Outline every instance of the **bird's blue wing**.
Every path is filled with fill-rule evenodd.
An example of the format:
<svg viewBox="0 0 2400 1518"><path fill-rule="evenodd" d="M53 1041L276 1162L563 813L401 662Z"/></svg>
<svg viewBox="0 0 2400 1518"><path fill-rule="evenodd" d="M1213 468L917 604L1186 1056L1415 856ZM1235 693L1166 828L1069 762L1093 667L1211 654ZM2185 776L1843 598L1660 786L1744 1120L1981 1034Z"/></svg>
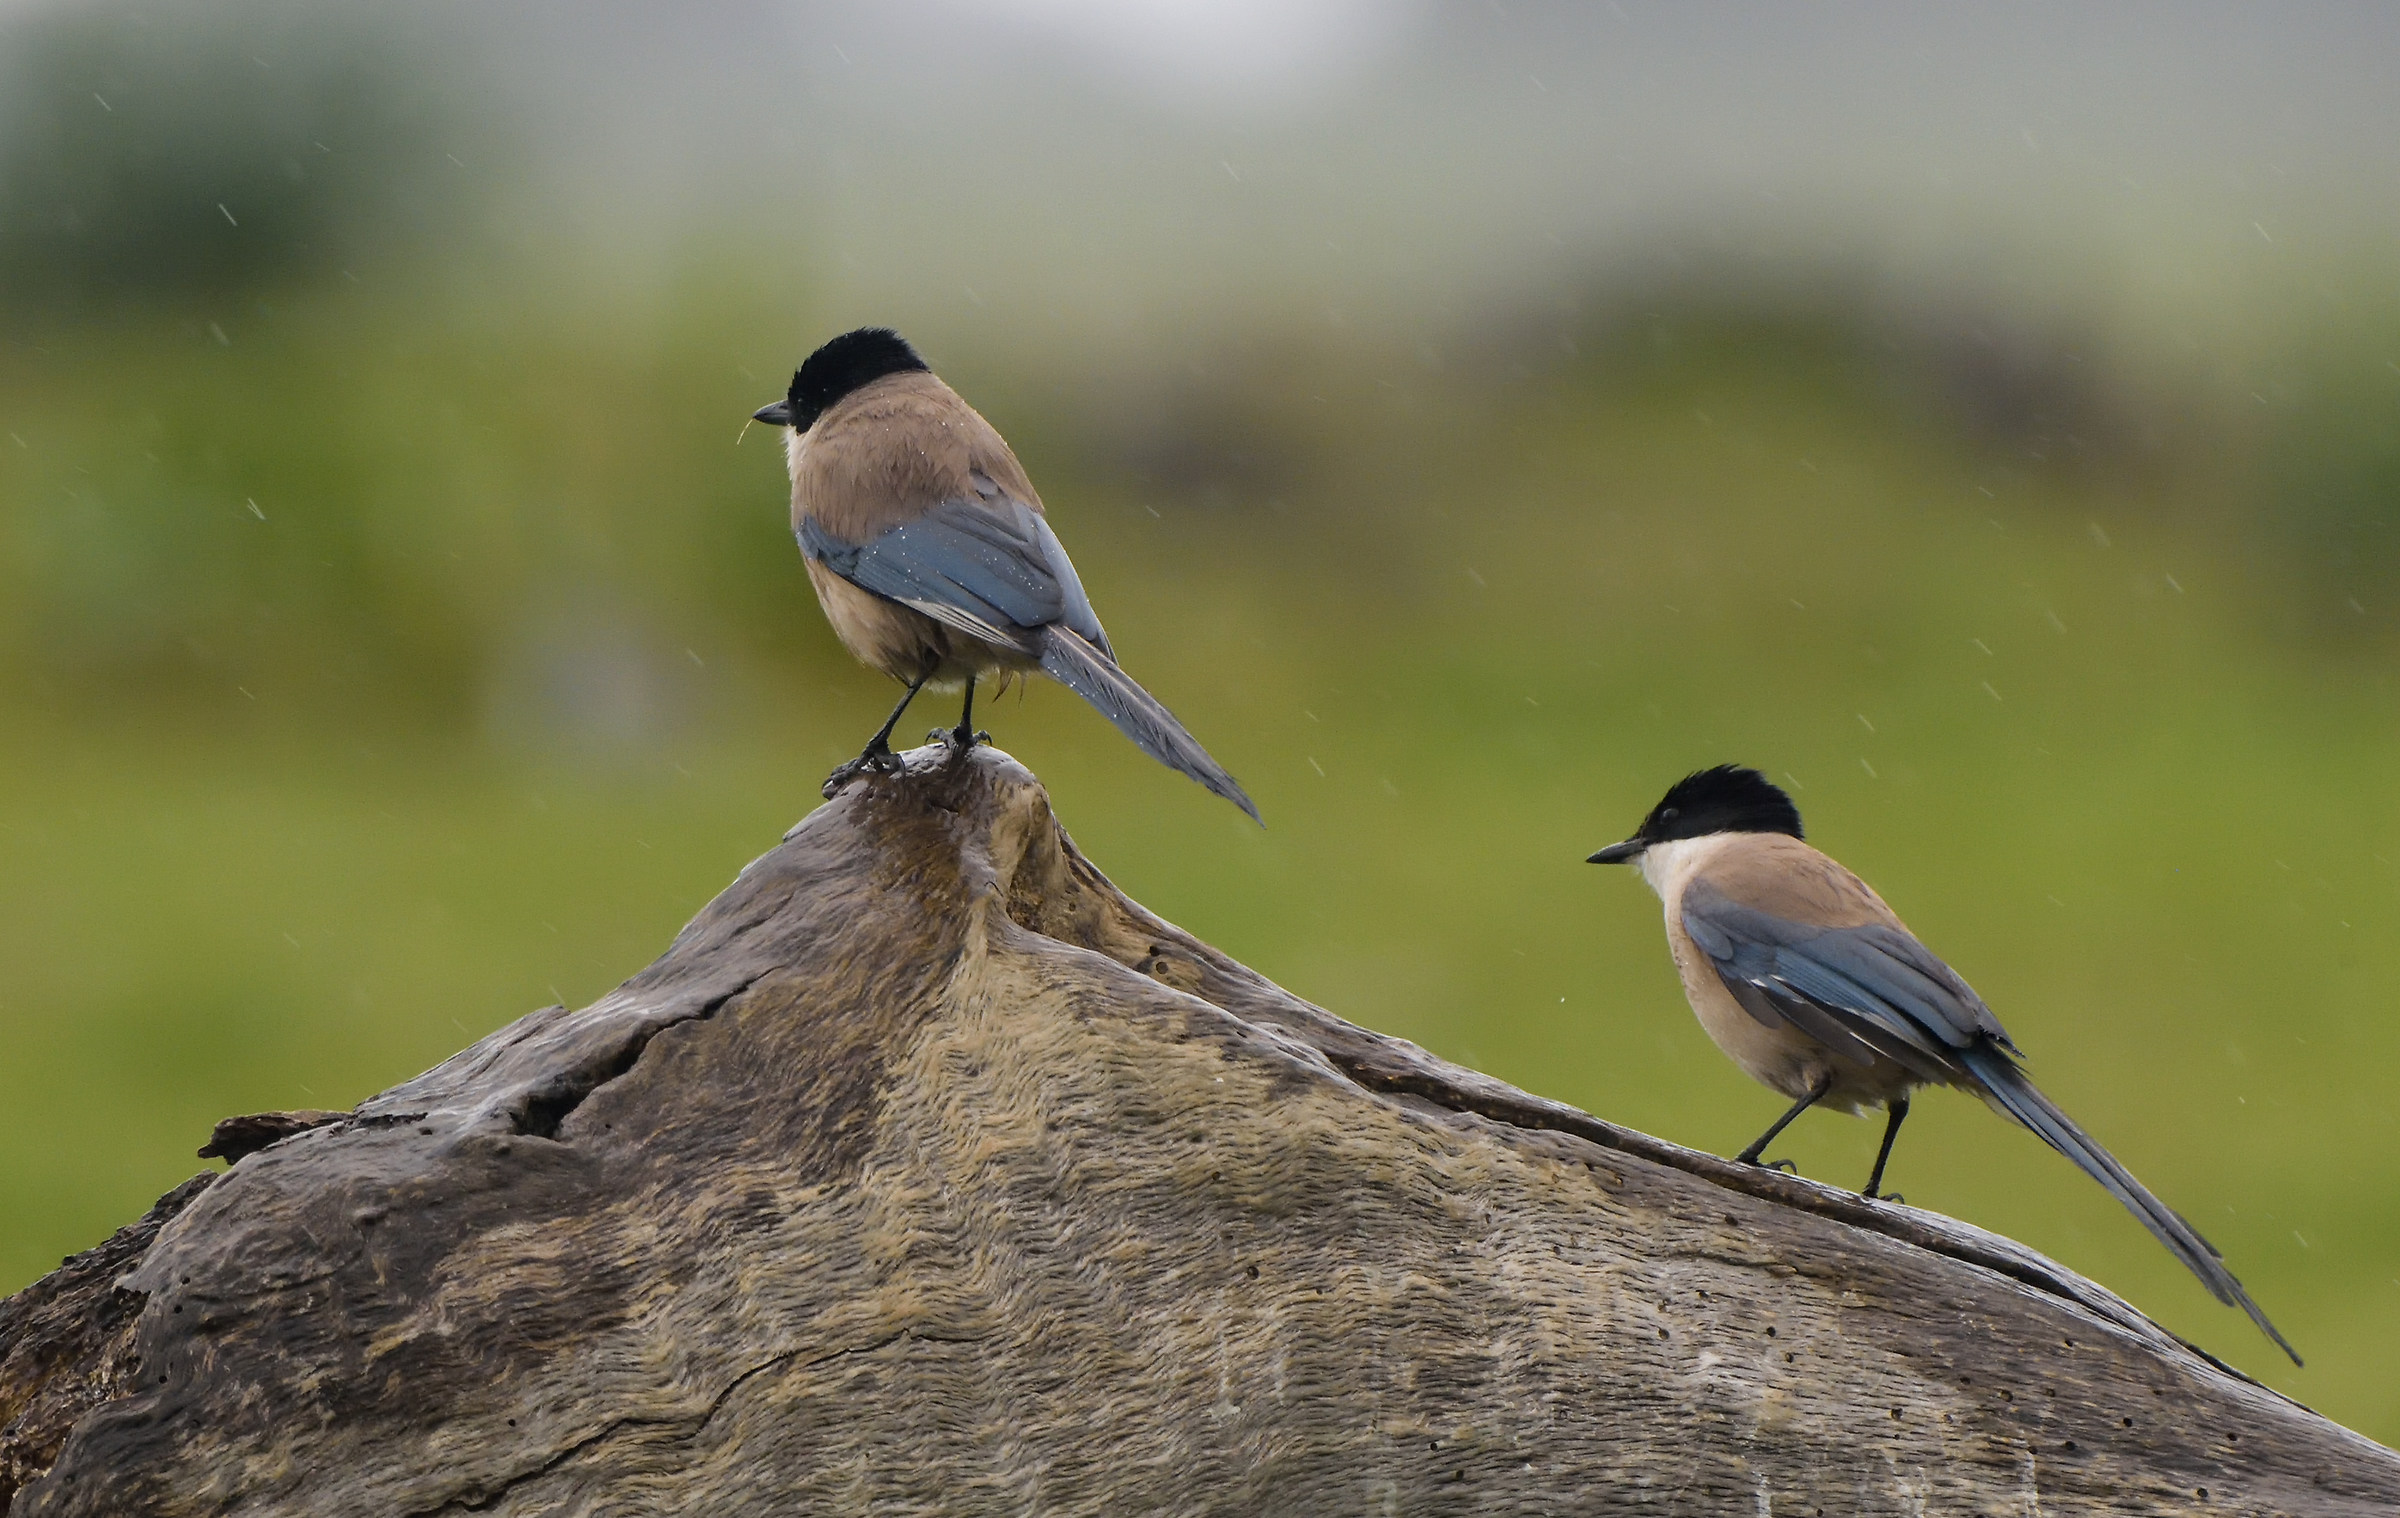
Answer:
<svg viewBox="0 0 2400 1518"><path fill-rule="evenodd" d="M1702 879L1689 885L1682 897L1683 926L1737 1000L1761 1022L1786 1022L1809 1034L1852 1064L1864 1066L1876 1055L1895 1060L1927 1080L1953 1081L1961 1071L1959 1052L1985 1038L2011 1049L2004 1030L1985 1004L1957 974L1903 929L1889 923L1837 928L1795 921L1735 901Z"/></svg>
<svg viewBox="0 0 2400 1518"><path fill-rule="evenodd" d="M1062 624L1108 655L1107 638L1064 550L1042 515L1019 501L1001 497L943 502L922 516L862 544L849 543L824 529L813 517L804 518L797 534L804 553L854 585L996 644L1031 650L1031 634L1044 626Z"/></svg>

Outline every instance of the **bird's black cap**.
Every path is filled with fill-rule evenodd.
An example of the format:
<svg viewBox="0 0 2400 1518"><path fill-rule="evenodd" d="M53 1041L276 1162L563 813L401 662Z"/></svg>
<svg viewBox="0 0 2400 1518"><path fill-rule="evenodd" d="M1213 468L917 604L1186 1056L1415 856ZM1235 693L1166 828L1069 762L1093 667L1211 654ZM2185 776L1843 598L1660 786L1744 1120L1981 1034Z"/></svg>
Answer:
<svg viewBox="0 0 2400 1518"><path fill-rule="evenodd" d="M896 373L928 370L929 366L895 330L871 327L854 330L829 340L807 358L794 376L785 398L755 411L753 419L806 432L824 411L848 395L875 380Z"/></svg>
<svg viewBox="0 0 2400 1518"><path fill-rule="evenodd" d="M1634 858L1650 845L1726 832L1781 833L1796 838L1804 837L1800 815L1788 795L1757 770L1729 764L1693 773L1678 781L1649 813L1633 837L1588 857L1592 863L1620 863Z"/></svg>

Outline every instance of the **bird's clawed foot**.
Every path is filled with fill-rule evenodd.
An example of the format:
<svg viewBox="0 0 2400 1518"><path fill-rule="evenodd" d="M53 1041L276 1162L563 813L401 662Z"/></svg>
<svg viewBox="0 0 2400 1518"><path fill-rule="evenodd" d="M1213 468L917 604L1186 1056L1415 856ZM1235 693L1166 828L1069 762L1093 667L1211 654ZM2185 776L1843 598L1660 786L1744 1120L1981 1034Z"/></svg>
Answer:
<svg viewBox="0 0 2400 1518"><path fill-rule="evenodd" d="M1863 1199L1884 1201L1894 1204L1905 1204L1905 1198L1902 1194L1893 1192L1880 1192L1871 1188L1860 1193Z"/></svg>
<svg viewBox="0 0 2400 1518"><path fill-rule="evenodd" d="M972 730L962 726L958 728L934 729L928 733L928 742L941 744L947 749L951 761L962 759L976 746L990 743L991 736L988 731Z"/></svg>
<svg viewBox="0 0 2400 1518"><path fill-rule="evenodd" d="M1766 1160L1753 1159L1750 1163L1766 1169L1794 1175L1798 1174L1796 1163L1788 1159Z"/></svg>
<svg viewBox="0 0 2400 1518"><path fill-rule="evenodd" d="M829 800L851 781L867 774L888 775L898 773L903 767L903 760L884 742L879 740L856 758L839 766L828 776L822 788L822 795Z"/></svg>

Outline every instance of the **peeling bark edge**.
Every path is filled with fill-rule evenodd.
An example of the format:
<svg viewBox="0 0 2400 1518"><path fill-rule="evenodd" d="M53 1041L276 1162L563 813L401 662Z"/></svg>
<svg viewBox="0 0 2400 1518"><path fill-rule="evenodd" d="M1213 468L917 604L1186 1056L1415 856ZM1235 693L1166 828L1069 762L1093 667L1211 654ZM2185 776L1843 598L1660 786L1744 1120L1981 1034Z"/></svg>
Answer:
<svg viewBox="0 0 2400 1518"><path fill-rule="evenodd" d="M298 1134L349 1120L351 1113L316 1109L304 1109L240 1115L223 1119L216 1124L209 1141L196 1152L198 1158L222 1158L230 1164Z"/></svg>

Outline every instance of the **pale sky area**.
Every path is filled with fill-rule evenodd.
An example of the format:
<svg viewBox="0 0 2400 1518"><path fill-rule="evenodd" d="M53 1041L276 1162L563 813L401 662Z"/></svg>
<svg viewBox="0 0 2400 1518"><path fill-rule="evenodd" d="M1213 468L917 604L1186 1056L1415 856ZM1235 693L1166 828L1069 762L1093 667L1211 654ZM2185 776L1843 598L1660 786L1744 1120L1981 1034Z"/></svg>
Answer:
<svg viewBox="0 0 2400 1518"><path fill-rule="evenodd" d="M1762 261L1869 257L1891 272L1954 275L1983 261L2200 299L2259 259L2390 243L2400 223L2400 11L2371 7L1997 7L1274 3L1270 0L919 0L871 5L722 4L566 28L526 7L509 13L545 43L529 73L611 106L598 123L575 119L568 156L620 189L628 172L675 210L647 230L675 238L710 216L789 228L797 258L862 302L948 298L1144 324L1168 304L1241 285L1306 308L1456 302L1676 245Z"/></svg>
<svg viewBox="0 0 2400 1518"><path fill-rule="evenodd" d="M2249 287L2296 263L2389 267L2400 222L2400 9L2367 6L1542 4L1416 0L709 0L675 5L520 0L407 10L261 5L234 12L267 67L294 17L389 28L399 16L419 35L447 152L467 175L516 171L504 211L545 260L615 272L640 289L702 247L742 246L762 276L805 285L833 309L987 329L1066 324L1104 348L1210 322L1230 305L1301 320L1457 323L1490 306L1568 300L1614 270L1713 265L1765 281L1843 267L1881 280L2043 285L2106 306L2154 306L2166 325L2225 319ZM94 6L139 31L155 12ZM19 21L47 7L5 0Z"/></svg>

